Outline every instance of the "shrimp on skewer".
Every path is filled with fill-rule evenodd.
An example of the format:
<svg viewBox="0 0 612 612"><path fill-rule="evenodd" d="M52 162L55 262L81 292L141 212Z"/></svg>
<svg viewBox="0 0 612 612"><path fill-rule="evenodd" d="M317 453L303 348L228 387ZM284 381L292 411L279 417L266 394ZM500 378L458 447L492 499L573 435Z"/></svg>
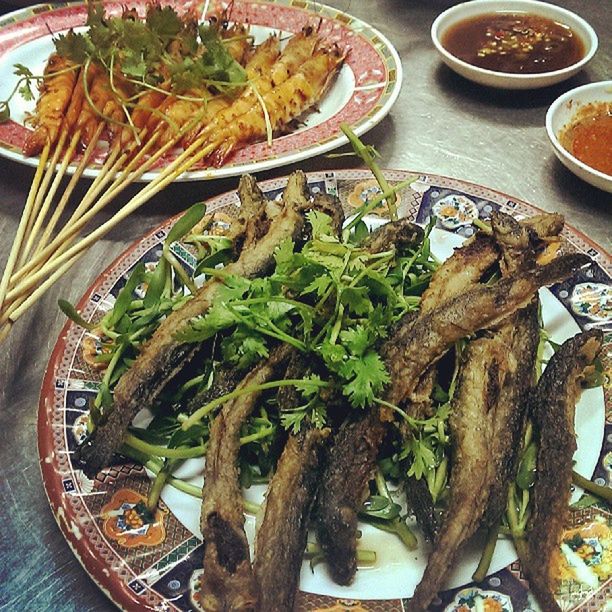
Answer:
<svg viewBox="0 0 612 612"><path fill-rule="evenodd" d="M174 138L180 131L185 126L191 121L196 120L196 125L192 130L200 129L204 125L218 112L229 106L230 102L226 96L220 95L210 97L207 91L200 89L190 89L184 94L190 98L183 97L179 98L172 96L165 101L160 108L160 112L164 114L164 119L157 115L151 117L147 127L152 130L156 125L161 134L158 141L158 146L161 146ZM183 145L186 149L186 138L183 137Z"/></svg>
<svg viewBox="0 0 612 612"><path fill-rule="evenodd" d="M41 93L37 102L34 123L35 129L26 137L23 149L24 155L29 156L36 155L40 153L48 140L51 146L55 144L58 138L66 109L70 102L74 90L78 72L77 65L54 52L50 57L44 72L44 79L40 89Z"/></svg>
<svg viewBox="0 0 612 612"><path fill-rule="evenodd" d="M102 109L102 115L107 123L107 127L112 139L121 131L126 124L126 120L131 122L131 116L128 120L129 112L125 103L130 98L133 93L128 82L121 77L116 75L113 82L109 82L112 88L110 100L109 98ZM135 131L133 125L131 130Z"/></svg>
<svg viewBox="0 0 612 612"><path fill-rule="evenodd" d="M212 165L219 167L236 148L258 139L265 138L269 125L273 132L278 132L316 103L325 93L341 65L345 57L337 47L330 50L320 50L309 60L303 64L299 71L279 86L263 96L262 105L255 106L247 113L235 119L233 123L224 130L215 135L215 140L202 143L203 147L216 141L218 145L210 157Z"/></svg>
<svg viewBox="0 0 612 612"><path fill-rule="evenodd" d="M320 41L313 28L306 28L301 32L293 36L288 42L277 61L269 68L261 71L256 77L250 80L249 85L235 102L228 109L217 115L196 137L204 139L208 142L215 142L217 134L228 128L241 116L260 106L259 97L265 95L283 83L299 70L302 65L311 57ZM262 44L270 46L266 50L271 56L275 49L276 43L272 39Z"/></svg>
<svg viewBox="0 0 612 612"><path fill-rule="evenodd" d="M228 52L234 60L242 66L246 63L251 47L248 31L247 27L241 24L235 24L229 27L224 27L220 32L221 37L224 41L225 46Z"/></svg>
<svg viewBox="0 0 612 612"><path fill-rule="evenodd" d="M157 89L151 89L141 95L132 110L131 115L133 127L138 134L146 127L152 116L155 116L157 110L164 101L170 95L168 90L170 85L167 80L160 87L161 91ZM128 145L133 141L134 135L134 131L128 127L124 127L121 133L121 143L124 147Z"/></svg>
<svg viewBox="0 0 612 612"><path fill-rule="evenodd" d="M83 144L89 145L101 122L106 122L113 135L117 130L117 124L125 125L125 112L122 104L129 96L127 84L118 78L114 86L117 93L114 92L108 74L93 63L84 70L83 78L92 84L88 87L87 104L83 104L82 110L77 122L77 129L81 129Z"/></svg>
<svg viewBox="0 0 612 612"><path fill-rule="evenodd" d="M88 145L101 120L100 117L104 106L111 95L110 82L105 72L94 63L84 69L82 79L88 83L88 94L87 103L83 105L77 121L77 129L82 132L82 142Z"/></svg>
<svg viewBox="0 0 612 612"><path fill-rule="evenodd" d="M167 125L158 127L163 131L158 144L162 145L169 140L174 137L176 130L181 128L200 114L199 118L196 123L182 139L182 145L185 149L191 144L196 134L220 113L224 112L231 105L232 100L229 96L223 95L210 96L206 91L191 89L185 95L194 98L200 98L200 100L188 99L169 98L160 109L169 119ZM277 37L270 37L256 49L247 62L245 70L248 81L255 80L271 69L279 55L279 45ZM149 129L153 127L150 122Z"/></svg>

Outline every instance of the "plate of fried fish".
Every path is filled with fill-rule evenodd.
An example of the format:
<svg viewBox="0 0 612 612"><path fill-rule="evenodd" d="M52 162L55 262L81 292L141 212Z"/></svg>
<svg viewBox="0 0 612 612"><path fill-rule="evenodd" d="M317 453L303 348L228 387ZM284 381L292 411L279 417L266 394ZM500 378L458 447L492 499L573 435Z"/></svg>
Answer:
<svg viewBox="0 0 612 612"><path fill-rule="evenodd" d="M44 486L61 531L90 575L121 608L277 610L375 609L379 610L566 609L589 609L587 601L612 595L609 565L612 547L608 505L612 462L609 384L610 259L607 253L553 214L482 186L440 176L388 170L383 173L397 195L388 199L368 169L306 174L299 172L260 184L243 175L236 190L198 205L150 232L110 265L75 306L60 302L69 319L53 351L42 388L37 428Z"/></svg>
<svg viewBox="0 0 612 612"><path fill-rule="evenodd" d="M342 12L314 2L236 0L232 2L149 2L137 0L127 4L117 1L41 5L7 15L0 22L0 154L24 164L37 165L42 159L63 162L74 173L82 162L84 177L121 170L149 181L178 159L182 179L214 178L273 168L320 154L347 142L339 130L340 122L349 122L359 135L377 124L389 111L400 91L402 72L399 56L389 41L371 26Z"/></svg>

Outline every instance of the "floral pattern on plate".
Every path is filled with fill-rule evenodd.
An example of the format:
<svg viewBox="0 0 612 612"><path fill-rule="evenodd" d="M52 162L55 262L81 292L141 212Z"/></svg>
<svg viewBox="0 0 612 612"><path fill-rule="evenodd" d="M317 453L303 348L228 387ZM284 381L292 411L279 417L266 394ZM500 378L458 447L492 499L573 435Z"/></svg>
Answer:
<svg viewBox="0 0 612 612"><path fill-rule="evenodd" d="M432 208L432 212L437 218L442 227L453 231L462 226L471 225L479 216L478 208L472 199L462 195L452 194L437 201Z"/></svg>
<svg viewBox="0 0 612 612"><path fill-rule="evenodd" d="M510 598L504 594L493 591L484 591L477 588L469 588L461 591L457 594L453 603L446 608L446 612L513 612L513 607Z"/></svg>
<svg viewBox="0 0 612 612"><path fill-rule="evenodd" d="M168 511L159 506L154 515L149 511L146 505L147 499L138 493L126 488L122 488L115 493L110 502L102 508L101 516L104 520L103 529L105 534L120 545L127 548L140 547L140 546L153 547L162 543L166 536L164 521Z"/></svg>
<svg viewBox="0 0 612 612"><path fill-rule="evenodd" d="M572 309L577 315L586 317L594 321L609 321L612 317L612 288L608 285L601 283L582 283L575 286L572 292L570 299Z"/></svg>

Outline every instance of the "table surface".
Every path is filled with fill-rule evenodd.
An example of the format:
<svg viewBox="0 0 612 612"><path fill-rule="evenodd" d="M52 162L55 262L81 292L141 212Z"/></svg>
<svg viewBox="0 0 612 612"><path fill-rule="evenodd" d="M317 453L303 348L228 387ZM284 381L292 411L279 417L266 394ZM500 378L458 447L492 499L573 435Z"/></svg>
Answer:
<svg viewBox="0 0 612 612"><path fill-rule="evenodd" d="M507 193L547 210L563 212L568 222L610 251L612 196L583 183L563 167L553 155L544 129L545 112L554 99L574 86L609 78L612 64L612 13L609 0L566 0L556 3L579 13L595 27L600 39L600 50L586 70L562 84L544 90L512 93L490 90L471 83L454 74L440 62L428 34L435 16L454 2L439 0L335 0L326 2L369 22L388 37L402 57L405 75L401 95L387 118L365 136L378 150L386 167L429 172L464 179ZM83 570L62 537L48 506L38 466L36 423L39 390L46 364L65 319L56 306L60 296L74 303L108 263L148 229L194 202L236 187L235 178L205 183L173 184L97 244L16 325L0 353L0 447L2 471L0 498L3 518L0 555L0 610L106 610L115 608ZM1 158L0 163L0 270L4 267L34 170ZM337 160L319 158L300 163L305 170L337 167ZM23 0L0 1L0 13L28 3ZM286 167L260 174L261 179L284 175L292 169Z"/></svg>

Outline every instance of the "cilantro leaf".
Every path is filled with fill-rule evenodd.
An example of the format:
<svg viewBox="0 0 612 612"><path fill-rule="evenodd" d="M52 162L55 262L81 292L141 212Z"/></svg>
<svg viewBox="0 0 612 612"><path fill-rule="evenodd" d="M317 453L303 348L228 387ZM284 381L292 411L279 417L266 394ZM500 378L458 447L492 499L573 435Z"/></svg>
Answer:
<svg viewBox="0 0 612 612"><path fill-rule="evenodd" d="M224 339L221 346L223 358L231 364L235 366L240 370L245 370L260 360L269 356L269 352L264 337L248 329L240 328Z"/></svg>
<svg viewBox="0 0 612 612"><path fill-rule="evenodd" d="M360 287L347 287L343 289L340 295L340 300L342 304L348 306L349 310L357 315L367 315L373 308L367 287L362 286Z"/></svg>
<svg viewBox="0 0 612 612"><path fill-rule="evenodd" d="M313 239L324 239L333 236L332 223L331 217L325 213L315 210L311 210L306 213L306 217L311 226Z"/></svg>
<svg viewBox="0 0 612 612"><path fill-rule="evenodd" d="M3 123L9 120L11 115L9 105L7 101L0 101L0 123Z"/></svg>
<svg viewBox="0 0 612 612"><path fill-rule="evenodd" d="M330 276L326 274L322 274L314 277L310 283L301 291L302 295L305 295L309 293L316 293L318 297L322 297L328 290L333 282Z"/></svg>
<svg viewBox="0 0 612 612"><path fill-rule="evenodd" d="M274 257L276 264L276 273L283 273L289 270L294 256L294 249L295 245L294 241L289 238L285 238L274 251Z"/></svg>
<svg viewBox="0 0 612 612"><path fill-rule="evenodd" d="M342 368L343 373L348 382L343 387L343 394L347 396L354 407L363 408L372 403L375 396L379 394L385 384L390 381L388 373L382 360L378 354L373 351L369 351L359 359L354 357L351 358L345 362Z"/></svg>
<svg viewBox="0 0 612 612"><path fill-rule="evenodd" d="M167 41L178 35L183 28L183 23L174 9L170 6L162 7L154 4L150 6L146 16L146 24L153 34L157 36L161 39Z"/></svg>
<svg viewBox="0 0 612 612"><path fill-rule="evenodd" d="M89 38L85 35L81 33L76 33L71 30L66 34L60 34L54 39L54 43L56 51L59 55L67 58L78 64L83 64L93 52L93 46Z"/></svg>
<svg viewBox="0 0 612 612"><path fill-rule="evenodd" d="M339 334L342 342L354 356L361 357L371 345L374 339L369 329L360 324L352 327L352 328L344 330Z"/></svg>

